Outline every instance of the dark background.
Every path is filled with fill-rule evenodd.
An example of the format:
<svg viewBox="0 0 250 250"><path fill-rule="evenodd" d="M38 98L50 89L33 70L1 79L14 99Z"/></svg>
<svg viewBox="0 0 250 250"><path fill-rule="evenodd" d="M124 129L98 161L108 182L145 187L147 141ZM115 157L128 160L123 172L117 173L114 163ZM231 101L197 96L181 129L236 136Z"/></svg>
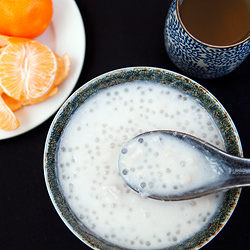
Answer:
<svg viewBox="0 0 250 250"><path fill-rule="evenodd" d="M13 138L0 141L0 249L50 249L90 249L71 233L59 217L51 202L46 189L43 172L43 152L46 135L53 117L36 128L22 135ZM173 70L181 73L170 61L165 51L163 35L164 23L171 0L128 0L124 1L112 0L76 0L84 21L86 36L86 53L85 60L81 75L75 89L78 88L89 80L108 71L129 66L153 66ZM250 55L237 70L226 76L212 80L196 80L216 96L231 116L238 130L243 147L245 157L250 157L249 129L250 125L250 101L249 97L250 89ZM245 187L235 211L229 221L221 232L207 245L202 249L206 250L219 250L248 249L250 233L250 191Z"/></svg>

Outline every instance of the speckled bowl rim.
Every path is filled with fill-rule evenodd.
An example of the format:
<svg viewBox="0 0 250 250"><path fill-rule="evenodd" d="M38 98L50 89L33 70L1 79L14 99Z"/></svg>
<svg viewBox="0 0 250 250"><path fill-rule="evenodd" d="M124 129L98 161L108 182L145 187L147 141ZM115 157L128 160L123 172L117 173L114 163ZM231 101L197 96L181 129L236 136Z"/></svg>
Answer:
<svg viewBox="0 0 250 250"><path fill-rule="evenodd" d="M117 84L137 80L147 80L169 85L195 98L213 117L223 136L227 152L234 155L243 156L242 148L239 136L235 126L231 118L227 112L217 99L207 90L199 84L191 79L180 74L164 69L152 67L129 67L115 70L101 75L89 81L73 93L65 102L55 116L47 135L44 152L44 176L48 192L52 202L58 214L70 230L82 241L90 247L94 249L113 250L111 249L121 250L126 249L112 244L98 237L82 224L70 209L64 197L61 192L60 185L57 178L56 167L56 160L57 148L60 141L60 137L71 116L79 106L83 104L85 100L98 91ZM216 236L228 221L236 206L240 195L241 189L235 189L226 193L223 203L211 222L201 231L194 236L182 243L169 248L162 248L162 250L199 249L209 242L212 238Z"/></svg>

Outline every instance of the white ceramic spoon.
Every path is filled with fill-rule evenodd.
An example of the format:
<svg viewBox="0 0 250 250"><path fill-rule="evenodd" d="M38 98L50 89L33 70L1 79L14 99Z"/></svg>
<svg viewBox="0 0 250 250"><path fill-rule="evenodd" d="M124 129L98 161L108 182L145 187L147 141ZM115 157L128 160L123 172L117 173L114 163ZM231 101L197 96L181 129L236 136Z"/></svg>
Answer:
<svg viewBox="0 0 250 250"><path fill-rule="evenodd" d="M124 180L130 187L144 196L156 199L177 201L196 198L218 192L225 191L235 188L250 186L250 159L243 158L230 155L206 142L190 135L174 131L165 130L154 131L143 133L128 141L123 145L119 156L118 163L119 172Z"/></svg>

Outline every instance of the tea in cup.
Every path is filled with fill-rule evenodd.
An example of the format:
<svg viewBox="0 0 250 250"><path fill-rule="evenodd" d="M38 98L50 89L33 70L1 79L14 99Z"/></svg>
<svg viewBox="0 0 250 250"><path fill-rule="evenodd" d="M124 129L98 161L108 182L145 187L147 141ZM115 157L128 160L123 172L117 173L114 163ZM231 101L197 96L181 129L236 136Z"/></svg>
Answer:
<svg viewBox="0 0 250 250"><path fill-rule="evenodd" d="M205 1L193 0L174 0L171 5L168 13L165 25L165 44L169 57L177 67L190 76L202 78L215 78L225 75L229 73L239 66L250 53L250 2L247 0L209 0Z"/></svg>

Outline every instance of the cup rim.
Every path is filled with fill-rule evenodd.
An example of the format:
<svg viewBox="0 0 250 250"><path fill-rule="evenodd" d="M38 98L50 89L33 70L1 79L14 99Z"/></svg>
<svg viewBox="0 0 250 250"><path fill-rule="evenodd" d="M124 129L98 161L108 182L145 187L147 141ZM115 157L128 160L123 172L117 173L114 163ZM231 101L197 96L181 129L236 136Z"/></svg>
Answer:
<svg viewBox="0 0 250 250"><path fill-rule="evenodd" d="M249 30L249 35L244 39L236 43L235 43L228 45L213 45L202 41L197 38L190 33L184 24L181 17L180 12L180 5L183 0L176 0L176 9L177 17L182 27L189 36L197 42L205 46L210 47L216 49L221 49L232 48L240 45L248 41L249 40L250 42L250 32Z"/></svg>

